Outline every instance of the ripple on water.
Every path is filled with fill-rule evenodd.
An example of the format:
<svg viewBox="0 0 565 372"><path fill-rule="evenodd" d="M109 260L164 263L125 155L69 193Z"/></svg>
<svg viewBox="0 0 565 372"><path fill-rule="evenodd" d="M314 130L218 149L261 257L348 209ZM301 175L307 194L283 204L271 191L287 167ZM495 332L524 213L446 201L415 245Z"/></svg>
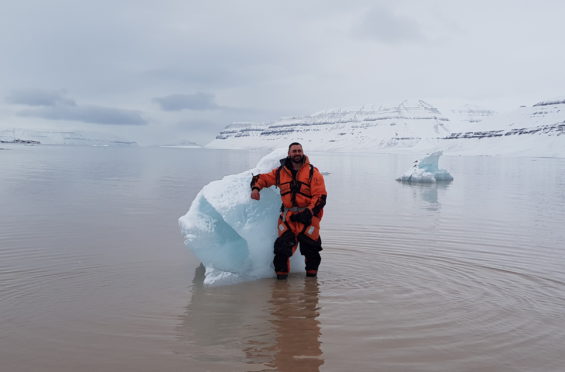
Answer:
<svg viewBox="0 0 565 372"><path fill-rule="evenodd" d="M497 249L488 252L492 257L479 251L474 258L473 248L463 252L449 249L450 242L462 243L457 237L444 241L433 239L437 247L431 248L420 240L411 242L411 231L400 232L391 239L385 234L353 231L346 235L335 236L330 233L325 242L323 286L326 290L324 297L326 317L343 319L342 311L355 319L370 319L370 323L353 321L347 326L360 337L380 350L393 360L397 348L402 347L404 359L407 351L419 356L431 345L448 360L473 362L476 353L502 353L511 354L540 340L557 339L565 334L548 325L556 323L557 308L565 306L565 299L562 295L565 285L561 280L526 269L515 262L520 256L525 262L530 257L524 252L518 252L502 245L503 239L496 241Z"/></svg>

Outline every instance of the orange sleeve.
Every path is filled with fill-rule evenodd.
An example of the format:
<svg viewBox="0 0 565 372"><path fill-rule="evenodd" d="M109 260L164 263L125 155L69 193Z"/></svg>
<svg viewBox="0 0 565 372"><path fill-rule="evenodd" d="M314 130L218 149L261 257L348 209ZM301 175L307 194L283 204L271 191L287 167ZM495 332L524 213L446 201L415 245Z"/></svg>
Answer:
<svg viewBox="0 0 565 372"><path fill-rule="evenodd" d="M277 169L276 168L271 171L272 172L257 175L253 177L251 184L251 188L257 187L260 191L262 188L274 186L276 182L276 173Z"/></svg>
<svg viewBox="0 0 565 372"><path fill-rule="evenodd" d="M316 210L323 208L326 202L327 193L323 176L318 170L319 169L315 168L311 183L311 193L312 197L308 208L314 211L314 214L316 214Z"/></svg>

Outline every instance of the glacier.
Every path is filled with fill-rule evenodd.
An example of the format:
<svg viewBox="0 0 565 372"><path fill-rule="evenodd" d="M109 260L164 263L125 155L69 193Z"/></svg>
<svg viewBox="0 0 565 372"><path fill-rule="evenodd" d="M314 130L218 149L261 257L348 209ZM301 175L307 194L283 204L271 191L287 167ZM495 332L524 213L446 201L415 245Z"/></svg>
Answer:
<svg viewBox="0 0 565 372"><path fill-rule="evenodd" d="M185 244L201 261L205 268L204 285L229 284L249 280L274 276L272 265L273 255L273 244L277 236L276 227L281 205L280 194L274 187L263 189L261 193L261 199L257 201L250 198L250 182L253 175L268 172L280 165L279 160L287 156L287 148L278 148L261 159L255 168L211 182L203 187L192 202L187 213L179 219L179 225L185 240ZM304 271L304 258L299 254L294 254L291 260L292 271Z"/></svg>
<svg viewBox="0 0 565 372"><path fill-rule="evenodd" d="M429 183L450 182L454 180L452 176L446 169L439 169L438 165L439 159L442 154L442 151L437 151L421 159L416 161L412 167L396 180L405 183Z"/></svg>

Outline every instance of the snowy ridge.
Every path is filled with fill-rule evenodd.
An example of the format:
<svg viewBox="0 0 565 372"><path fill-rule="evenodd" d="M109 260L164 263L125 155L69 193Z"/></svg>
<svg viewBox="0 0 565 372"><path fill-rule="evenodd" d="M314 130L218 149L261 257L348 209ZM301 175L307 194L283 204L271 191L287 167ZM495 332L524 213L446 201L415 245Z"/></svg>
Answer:
<svg viewBox="0 0 565 372"><path fill-rule="evenodd" d="M243 137L251 135L254 133L259 133L264 130L264 126L260 124L252 123L234 123L228 126L215 138L220 139L227 139L231 137Z"/></svg>
<svg viewBox="0 0 565 372"><path fill-rule="evenodd" d="M293 117L266 124L247 124L240 126L229 126L205 147L238 149L283 147L294 140L303 143L308 151L381 152L413 152L428 153L442 150L445 154L539 156L565 157L565 98L539 102L529 107L524 106L508 112L496 113L492 110L470 105L451 107L441 110L424 101L411 102L405 101L397 105L364 106L357 108L333 109L302 117Z"/></svg>
<svg viewBox="0 0 565 372"><path fill-rule="evenodd" d="M519 128L507 130L475 131L474 132L452 133L443 139L475 138L480 138L499 137L517 135L537 134L556 135L560 135L565 134L565 121L551 125L543 125L531 128Z"/></svg>
<svg viewBox="0 0 565 372"><path fill-rule="evenodd" d="M187 140L181 140L176 142L159 145L159 147L170 148L200 148L203 147L199 144L195 142Z"/></svg>
<svg viewBox="0 0 565 372"><path fill-rule="evenodd" d="M306 142L318 142L322 145L332 144L332 148L372 147L377 138L381 147L395 146L406 142L410 143L418 141L432 133L437 137L446 136L451 132L449 128L450 119L441 114L438 109L421 100L416 102L405 101L397 105L363 106L358 108L336 109L319 112L308 116L286 118L272 123L262 124L231 125L227 127L210 143L205 147L214 148L273 148L280 147L290 140L296 140Z"/></svg>
<svg viewBox="0 0 565 372"><path fill-rule="evenodd" d="M545 106L554 105L565 104L565 98L555 98L555 99L544 101L539 102L533 105L534 107L539 106Z"/></svg>
<svg viewBox="0 0 565 372"><path fill-rule="evenodd" d="M59 145L74 145L97 146L126 146L137 145L136 142L127 140L116 136L109 135L90 132L78 131L46 131L26 129L11 129L0 131L0 140L8 141L12 141L17 139L38 141L42 144Z"/></svg>
<svg viewBox="0 0 565 372"><path fill-rule="evenodd" d="M492 110L487 109L474 105L466 104L462 106L463 107L450 109L447 111L447 115L451 118L451 121L461 123L476 123L480 122L485 119L496 114L496 112Z"/></svg>
<svg viewBox="0 0 565 372"><path fill-rule="evenodd" d="M550 104L546 103L542 105L536 104L531 107L520 107L519 109L506 113L502 113L486 119L474 126L475 130L463 132L453 132L444 139L473 138L506 137L520 135L537 135L558 136L564 133L565 115L565 101L561 103Z"/></svg>

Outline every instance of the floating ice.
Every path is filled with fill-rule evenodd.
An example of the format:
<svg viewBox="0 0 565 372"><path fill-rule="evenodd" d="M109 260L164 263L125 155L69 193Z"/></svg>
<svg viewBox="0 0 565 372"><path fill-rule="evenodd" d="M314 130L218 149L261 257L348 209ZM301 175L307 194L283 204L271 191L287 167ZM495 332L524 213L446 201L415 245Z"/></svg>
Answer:
<svg viewBox="0 0 565 372"><path fill-rule="evenodd" d="M448 182L454 180L450 173L446 170L438 168L439 157L442 155L442 151L438 151L433 153L418 161L416 161L414 165L400 177L395 180L407 183L425 183Z"/></svg>
<svg viewBox="0 0 565 372"><path fill-rule="evenodd" d="M224 284L265 277L274 276L272 265L274 241L277 235L276 228L281 202L279 192L274 187L261 190L261 199L257 201L250 198L250 182L253 174L265 173L279 166L279 159L286 157L286 149L277 149L260 160L255 168L238 174L228 176L208 184L198 193L186 214L179 218L179 224L185 239L185 243L201 261L206 269L204 284ZM298 253L291 258L293 271L304 270L304 258Z"/></svg>

